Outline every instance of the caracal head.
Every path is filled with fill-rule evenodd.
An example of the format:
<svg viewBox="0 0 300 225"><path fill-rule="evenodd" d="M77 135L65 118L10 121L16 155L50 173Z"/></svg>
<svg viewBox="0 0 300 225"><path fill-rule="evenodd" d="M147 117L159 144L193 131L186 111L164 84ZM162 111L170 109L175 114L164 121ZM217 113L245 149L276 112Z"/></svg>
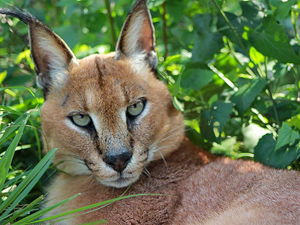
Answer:
<svg viewBox="0 0 300 225"><path fill-rule="evenodd" d="M43 24L28 14L18 17L29 25L31 51L36 67L38 84L44 90L45 102L41 110L42 124L45 137L44 143L46 151L53 148L59 148L53 162L62 170L72 175L92 174L103 185L115 187L124 187L130 185L138 179L149 162L164 157L178 147L182 139L184 130L182 114L173 108L172 99L165 85L157 79L156 73L157 59L155 48L154 28L145 0L138 0L129 14L123 26L116 49L116 53L104 55L92 55L82 59L77 59L62 39Z"/></svg>

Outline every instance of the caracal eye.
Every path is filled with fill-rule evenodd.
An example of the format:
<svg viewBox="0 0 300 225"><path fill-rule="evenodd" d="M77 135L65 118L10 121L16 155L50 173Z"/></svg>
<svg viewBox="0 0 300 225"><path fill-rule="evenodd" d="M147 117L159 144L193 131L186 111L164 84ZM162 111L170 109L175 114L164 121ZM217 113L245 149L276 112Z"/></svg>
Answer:
<svg viewBox="0 0 300 225"><path fill-rule="evenodd" d="M72 120L74 123L75 124L78 126L82 127L86 126L91 122L91 118L89 116L85 115L74 115L73 117L72 115Z"/></svg>
<svg viewBox="0 0 300 225"><path fill-rule="evenodd" d="M136 103L132 105L127 108L127 113L131 116L135 117L139 115L143 111L145 103L144 105L144 102L141 100Z"/></svg>

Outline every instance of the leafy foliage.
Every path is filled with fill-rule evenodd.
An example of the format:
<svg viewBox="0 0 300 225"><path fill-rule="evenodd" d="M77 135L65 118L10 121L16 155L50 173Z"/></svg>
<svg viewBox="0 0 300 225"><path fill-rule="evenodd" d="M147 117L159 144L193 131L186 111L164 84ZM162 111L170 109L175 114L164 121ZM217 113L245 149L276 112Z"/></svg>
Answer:
<svg viewBox="0 0 300 225"><path fill-rule="evenodd" d="M250 158L276 168L288 168L299 169L300 125L300 52L299 23L300 3L295 0L286 1L272 0L243 1L239 0L148 0L156 30L157 50L160 62L158 70L160 76L167 84L173 96L175 107L184 112L188 135L193 142L218 154L224 154L233 158ZM0 184L1 188L0 215L9 197L24 182L29 184L27 178L41 159L41 139L39 109L43 102L41 90L36 87L35 80L34 67L27 44L27 27L16 19L0 16L0 146ZM30 12L60 35L79 58L95 53L106 53L114 50L116 40L126 16L134 2L133 0L100 1L84 0L54 0L42 1L30 0L28 1L11 1L12 5ZM30 191L22 194L23 198L13 199L14 207L27 205L18 209L18 217L10 217L10 222L25 219L28 214L33 215L41 199L42 187L48 180L49 170ZM8 3L0 2L0 7L9 7Z"/></svg>

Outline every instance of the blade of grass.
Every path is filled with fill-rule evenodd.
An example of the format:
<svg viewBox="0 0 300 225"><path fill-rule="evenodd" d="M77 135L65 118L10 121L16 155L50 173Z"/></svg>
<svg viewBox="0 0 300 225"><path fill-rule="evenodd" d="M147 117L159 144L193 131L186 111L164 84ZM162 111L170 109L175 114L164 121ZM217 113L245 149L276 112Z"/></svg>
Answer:
<svg viewBox="0 0 300 225"><path fill-rule="evenodd" d="M7 106L0 105L0 109L1 109L8 112L12 113L16 115L17 115L21 116L25 113L17 111L10 108L11 107L5 107Z"/></svg>
<svg viewBox="0 0 300 225"><path fill-rule="evenodd" d="M27 174L31 171L26 171L26 172L17 176L12 179L7 181L4 185L4 189L5 188L7 187L15 184L18 183L19 179L20 181L23 176L27 176Z"/></svg>
<svg viewBox="0 0 300 225"><path fill-rule="evenodd" d="M3 91L13 89L24 89L28 91L33 97L37 103L38 105L38 101L35 95L29 88L22 86L9 86L11 87L6 87L0 88L0 91Z"/></svg>
<svg viewBox="0 0 300 225"><path fill-rule="evenodd" d="M27 224L36 219L42 216L48 212L49 212L58 207L72 200L81 194L77 194L73 196L54 205L46 208L42 209L39 211L30 215L25 218L18 221L19 222L14 223L14 225L22 225ZM41 221L46 221L49 219L41 219ZM34 221L35 224L38 221Z"/></svg>
<svg viewBox="0 0 300 225"><path fill-rule="evenodd" d="M29 119L30 114L25 113L23 116L24 118L19 128L18 132L9 146L6 151L4 155L0 161L0 190L3 190L3 186L13 158L15 152L15 148L16 148L22 135L26 124L28 119ZM1 213L1 208L0 211Z"/></svg>
<svg viewBox="0 0 300 225"><path fill-rule="evenodd" d="M13 212L13 216L9 218L9 219L5 221L5 224L8 224L12 222L17 218L23 214L29 211L35 207L44 199L44 196L39 196L39 197L26 206L25 208L17 210L18 211Z"/></svg>
<svg viewBox="0 0 300 225"><path fill-rule="evenodd" d="M6 141L6 139L10 137L10 135L12 135L19 127L23 121L24 120L24 116L23 115L21 116L10 125L5 128L1 130L1 134L3 131L3 135L0 138L0 144L1 144Z"/></svg>
<svg viewBox="0 0 300 225"><path fill-rule="evenodd" d="M28 175L18 186L0 206L0 212L3 212L5 208L5 212L0 216L0 220L11 212L30 191L38 181L47 169L51 163L55 153L57 149L52 149L54 150L49 151L39 163L32 169ZM9 206L8 210L6 208Z"/></svg>
<svg viewBox="0 0 300 225"><path fill-rule="evenodd" d="M107 223L107 221L105 220L98 220L100 221L95 221L82 224L80 225L95 225Z"/></svg>
<svg viewBox="0 0 300 225"><path fill-rule="evenodd" d="M37 223L55 219L72 214L95 208L96 207L97 207L115 202L120 200L134 197L145 196L163 196L163 194L134 194L136 195L132 195L124 196L112 199L100 202L86 206L72 210L53 216L43 219L35 221L33 222Z"/></svg>
<svg viewBox="0 0 300 225"><path fill-rule="evenodd" d="M43 159L42 158L41 144L37 129L36 128L36 127L33 121L29 121L33 128L33 130L35 137L38 149L39 156L39 160Z"/></svg>

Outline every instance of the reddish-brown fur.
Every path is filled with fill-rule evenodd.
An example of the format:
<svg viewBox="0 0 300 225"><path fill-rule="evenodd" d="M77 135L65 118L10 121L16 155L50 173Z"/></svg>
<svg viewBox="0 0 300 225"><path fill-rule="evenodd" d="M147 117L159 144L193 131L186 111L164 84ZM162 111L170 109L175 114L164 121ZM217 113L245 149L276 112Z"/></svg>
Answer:
<svg viewBox="0 0 300 225"><path fill-rule="evenodd" d="M72 224L77 224L89 221L105 219L111 224L245 224L298 224L300 212L300 180L298 172L292 171L275 170L254 162L237 160L233 161L227 158L216 158L207 152L196 147L185 138L180 147L166 159L168 167L160 160L152 163L148 169L151 173L151 177L143 175L138 182L132 185L126 194L153 193L165 194L162 196L142 196L121 200L96 211L74 218ZM78 207L121 196L126 189L115 189L105 187L89 176L79 176L73 177L62 173L52 186L60 193L50 192L48 199L57 202L78 193L82 194L65 206L64 210L74 209Z"/></svg>

